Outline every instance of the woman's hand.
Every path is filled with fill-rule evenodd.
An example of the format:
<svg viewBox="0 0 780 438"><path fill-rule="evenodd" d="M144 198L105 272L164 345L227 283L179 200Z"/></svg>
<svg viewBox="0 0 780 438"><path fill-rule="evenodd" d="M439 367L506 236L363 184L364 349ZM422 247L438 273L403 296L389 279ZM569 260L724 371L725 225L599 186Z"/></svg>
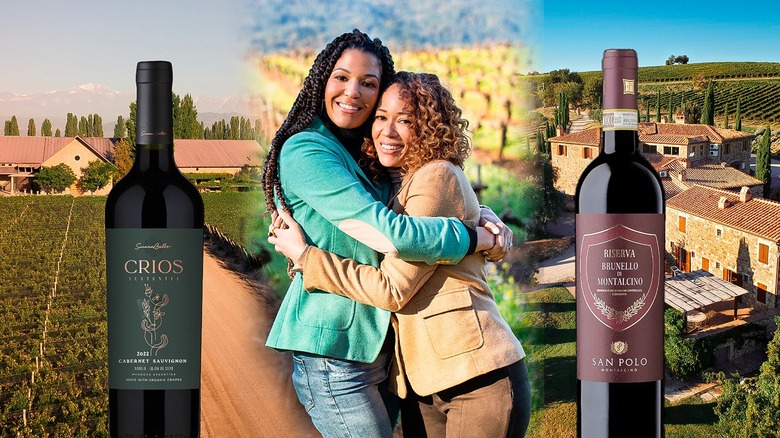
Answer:
<svg viewBox="0 0 780 438"><path fill-rule="evenodd" d="M298 261L304 252L307 246L306 240L302 230L298 223L293 219L291 215L282 210L278 210L272 217L272 223L269 227L268 242L274 246L275 251L279 252L292 261L298 267Z"/></svg>
<svg viewBox="0 0 780 438"><path fill-rule="evenodd" d="M480 212L480 227L477 228L478 236L478 240L477 251L482 251L484 256L489 260L495 262L501 262L511 250L513 245L513 233L511 229L503 223L491 209L486 207L481 207Z"/></svg>

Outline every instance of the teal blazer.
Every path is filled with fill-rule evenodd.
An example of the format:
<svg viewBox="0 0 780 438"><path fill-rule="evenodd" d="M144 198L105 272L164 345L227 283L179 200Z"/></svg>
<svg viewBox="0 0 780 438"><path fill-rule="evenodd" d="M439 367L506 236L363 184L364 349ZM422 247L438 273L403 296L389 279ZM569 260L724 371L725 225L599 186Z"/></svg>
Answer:
<svg viewBox="0 0 780 438"><path fill-rule="evenodd" d="M379 266L379 252L396 255L404 260L454 264L466 255L470 243L468 232L463 224L456 218L413 217L397 214L385 206L390 193L387 185L377 186L367 177L347 151L317 117L307 129L290 137L282 148L279 159L279 174L285 198L293 212L293 216L303 229L308 243L346 258L352 258L360 263ZM305 292L301 273L297 273L291 283L270 331L266 345L275 349L305 352L334 358L372 363L379 354L389 327L390 312L357 302L345 297L319 291Z"/></svg>

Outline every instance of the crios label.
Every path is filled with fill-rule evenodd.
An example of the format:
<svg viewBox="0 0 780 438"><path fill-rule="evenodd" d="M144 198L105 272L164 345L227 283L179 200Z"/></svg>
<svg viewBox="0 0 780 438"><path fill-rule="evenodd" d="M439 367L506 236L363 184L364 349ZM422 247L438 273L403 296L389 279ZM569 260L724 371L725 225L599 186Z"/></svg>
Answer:
<svg viewBox="0 0 780 438"><path fill-rule="evenodd" d="M664 220L661 214L581 214L576 217L577 335L577 371L579 380L608 382L639 382L659 380L663 378L663 258Z"/></svg>
<svg viewBox="0 0 780 438"><path fill-rule="evenodd" d="M200 360L202 303L203 231L199 229L106 229L106 249L109 376L109 388L115 389L153 390L158 389L194 389L200 386Z"/></svg>

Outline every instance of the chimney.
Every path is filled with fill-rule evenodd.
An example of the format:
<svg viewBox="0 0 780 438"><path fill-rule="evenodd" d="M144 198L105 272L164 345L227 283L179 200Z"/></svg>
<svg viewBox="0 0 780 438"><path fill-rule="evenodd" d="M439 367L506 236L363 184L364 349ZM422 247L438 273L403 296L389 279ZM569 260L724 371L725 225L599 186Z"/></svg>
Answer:
<svg viewBox="0 0 780 438"><path fill-rule="evenodd" d="M730 203L726 197L725 196L721 196L718 203L718 208L721 210L723 210L729 207Z"/></svg>
<svg viewBox="0 0 780 438"><path fill-rule="evenodd" d="M745 203L752 199L752 195L748 187L744 186L740 189L740 193L739 198L740 202Z"/></svg>
<svg viewBox="0 0 780 438"><path fill-rule="evenodd" d="M565 133L562 125L556 125L556 136L561 136Z"/></svg>
<svg viewBox="0 0 780 438"><path fill-rule="evenodd" d="M687 181L686 169L682 169L678 174L678 179L683 182Z"/></svg>

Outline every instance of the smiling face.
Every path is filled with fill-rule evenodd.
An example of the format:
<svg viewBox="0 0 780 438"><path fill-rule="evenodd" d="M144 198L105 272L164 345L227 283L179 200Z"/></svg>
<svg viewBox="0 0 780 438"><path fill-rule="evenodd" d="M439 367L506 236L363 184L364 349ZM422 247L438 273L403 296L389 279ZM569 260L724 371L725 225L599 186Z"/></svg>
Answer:
<svg viewBox="0 0 780 438"><path fill-rule="evenodd" d="M372 127L372 137L378 160L384 167L402 167L405 162L404 154L409 144L412 126L411 111L406 101L401 98L399 85L393 84L382 94Z"/></svg>
<svg viewBox="0 0 780 438"><path fill-rule="evenodd" d="M354 129L359 127L368 120L377 101L382 70L380 62L375 56L356 49L349 49L344 51L336 63L332 72L326 84L324 96L326 112L328 116L335 125L344 129Z"/></svg>

